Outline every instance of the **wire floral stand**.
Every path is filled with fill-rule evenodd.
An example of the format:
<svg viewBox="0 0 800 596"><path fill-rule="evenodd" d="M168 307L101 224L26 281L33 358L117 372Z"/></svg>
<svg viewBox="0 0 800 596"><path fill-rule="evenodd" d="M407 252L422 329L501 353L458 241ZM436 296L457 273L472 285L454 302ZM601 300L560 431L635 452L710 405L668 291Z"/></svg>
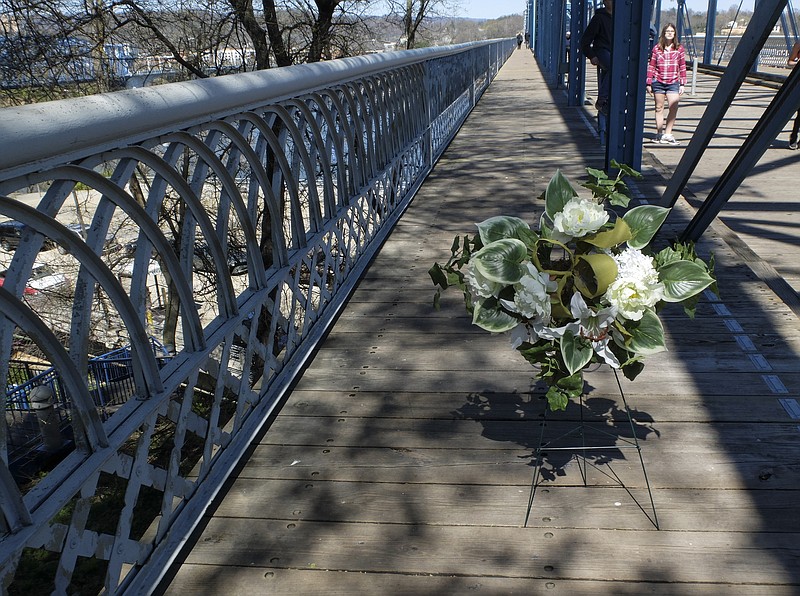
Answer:
<svg viewBox="0 0 800 596"><path fill-rule="evenodd" d="M652 492L631 412L624 394L617 371L613 370L630 430L630 439L625 437L619 432L612 432L603 428L592 427L584 418L584 398L582 394L579 402L580 418L577 425L552 439L545 440L545 430L547 426L547 410L542 423L538 445L534 453L534 471L524 526L527 527L536 495L542 476L542 466L547 455L552 452L565 452L571 454L569 459L576 458L583 485L589 487L587 471L590 466L611 480L615 485L624 489L656 529L660 529ZM609 464L599 464L587 458L588 454L607 452L614 450L636 450L649 498L649 508L640 502ZM602 441L609 440L608 444L587 444L588 434L594 434ZM624 419L618 423L625 426ZM608 471L601 469L601 465L606 467Z"/></svg>

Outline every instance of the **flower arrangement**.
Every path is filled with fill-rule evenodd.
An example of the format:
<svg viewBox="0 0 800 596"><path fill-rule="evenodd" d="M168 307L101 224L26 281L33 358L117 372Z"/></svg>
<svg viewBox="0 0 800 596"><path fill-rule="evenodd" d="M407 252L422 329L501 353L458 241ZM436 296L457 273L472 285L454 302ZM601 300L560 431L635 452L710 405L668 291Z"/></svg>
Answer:
<svg viewBox="0 0 800 596"><path fill-rule="evenodd" d="M666 350L663 326L657 314L665 303L680 303L692 318L701 292L708 288L717 293L713 255L707 264L696 255L693 244L675 243L654 254L648 246L670 212L668 208L644 204L627 210L630 198L623 176L642 177L639 173L624 164L612 163L619 173L612 179L604 171L588 168L589 181L581 185L591 191L592 197L580 196L559 170L552 178L541 198L545 206L537 232L519 217L495 216L477 224L478 236L455 237L450 258L444 266L436 262L428 272L437 288L433 303L438 309L441 292L454 285L462 290L473 324L493 333L509 332L512 346L540 370L536 376L548 385L547 400L552 410L565 409L570 398L577 398L583 391L583 370L592 363L606 363L632 380L643 370L642 358Z"/></svg>

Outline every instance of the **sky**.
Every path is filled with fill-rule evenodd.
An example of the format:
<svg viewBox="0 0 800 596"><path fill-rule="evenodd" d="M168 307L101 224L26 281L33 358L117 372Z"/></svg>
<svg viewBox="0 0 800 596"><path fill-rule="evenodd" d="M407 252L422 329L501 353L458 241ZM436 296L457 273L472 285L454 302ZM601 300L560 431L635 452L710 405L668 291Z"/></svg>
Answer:
<svg viewBox="0 0 800 596"><path fill-rule="evenodd" d="M513 14L523 14L528 3L524 0L462 0L458 3L462 17L491 19Z"/></svg>
<svg viewBox="0 0 800 596"><path fill-rule="evenodd" d="M526 0L463 0L459 3L462 16L474 18L485 18L489 19L512 14L523 14L527 5ZM686 6L692 11L706 12L708 5L708 0L686 0ZM717 10L725 10L732 6L738 8L740 0L717 0ZM677 0L662 0L662 10L666 10L677 6ZM743 0L742 10L753 11L754 0Z"/></svg>

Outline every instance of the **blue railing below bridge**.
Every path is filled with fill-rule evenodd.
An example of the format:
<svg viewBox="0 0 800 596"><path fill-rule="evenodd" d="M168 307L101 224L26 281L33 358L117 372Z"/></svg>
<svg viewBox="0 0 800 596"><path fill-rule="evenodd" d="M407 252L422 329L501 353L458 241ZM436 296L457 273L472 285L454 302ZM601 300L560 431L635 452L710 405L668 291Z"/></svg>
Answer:
<svg viewBox="0 0 800 596"><path fill-rule="evenodd" d="M44 363L20 360L10 360L5 401L8 436L7 440L9 465L13 467L15 461L42 444L40 429L31 399L31 394L36 387L45 386L49 388L56 417L62 430L68 430L71 419L72 402L57 369ZM136 392L133 377L132 354L129 345L88 360L88 385L94 404L102 419L106 420L117 407L125 403ZM161 367L171 356L156 338L150 338L153 351Z"/></svg>
<svg viewBox="0 0 800 596"><path fill-rule="evenodd" d="M76 449L33 487L22 490L9 474L8 429L0 425L0 489L2 493L0 564L3 584L12 588L31 567L25 557L50 555L57 561L52 579L55 593L69 593L76 568L89 559L104 561L100 586L110 592L147 593L157 582L265 421L278 409L286 393L382 243L449 142L516 45L509 39L352 58L0 110L0 216L25 224L0 291L0 384L7 382L13 342L21 334L35 344L57 371L71 402L70 419ZM89 384L87 344L110 336L130 345L131 396L105 420L99 413ZM62 275L52 289L28 298L23 294L35 261L48 257ZM94 504L113 489L118 506L112 527L93 518ZM148 341L153 329L173 356L161 366ZM84 237L69 230L78 209L88 228ZM200 259L193 253L198 242L207 248ZM44 251L48 243L59 244L62 251ZM130 253L110 246L132 246Z"/></svg>

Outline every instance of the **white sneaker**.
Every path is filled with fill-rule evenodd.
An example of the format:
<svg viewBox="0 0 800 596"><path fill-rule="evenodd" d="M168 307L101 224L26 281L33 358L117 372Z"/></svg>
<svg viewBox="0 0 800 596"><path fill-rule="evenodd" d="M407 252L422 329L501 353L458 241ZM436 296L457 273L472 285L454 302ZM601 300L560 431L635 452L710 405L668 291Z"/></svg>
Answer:
<svg viewBox="0 0 800 596"><path fill-rule="evenodd" d="M671 145L676 146L680 144L674 137L673 135L669 134L664 134L661 138L660 143L663 144L667 144Z"/></svg>

